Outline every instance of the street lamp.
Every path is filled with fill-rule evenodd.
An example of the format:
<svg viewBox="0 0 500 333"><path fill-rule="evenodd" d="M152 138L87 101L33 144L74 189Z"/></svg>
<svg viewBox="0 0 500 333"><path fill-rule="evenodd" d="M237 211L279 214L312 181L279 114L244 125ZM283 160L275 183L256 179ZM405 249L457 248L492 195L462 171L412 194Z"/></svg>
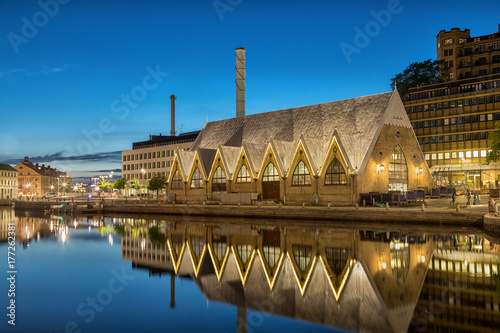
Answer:
<svg viewBox="0 0 500 333"><path fill-rule="evenodd" d="M26 195L27 196L29 196L29 189L31 185L32 184L28 183L25 185Z"/></svg>

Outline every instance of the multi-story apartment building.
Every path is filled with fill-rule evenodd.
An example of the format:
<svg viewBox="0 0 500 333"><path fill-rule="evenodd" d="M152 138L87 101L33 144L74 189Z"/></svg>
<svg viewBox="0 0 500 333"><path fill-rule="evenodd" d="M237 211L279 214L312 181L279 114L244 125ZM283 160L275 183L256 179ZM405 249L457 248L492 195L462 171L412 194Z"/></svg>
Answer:
<svg viewBox="0 0 500 333"><path fill-rule="evenodd" d="M0 199L8 199L17 198L18 194L18 171L9 165L5 164L0 164Z"/></svg>
<svg viewBox="0 0 500 333"><path fill-rule="evenodd" d="M72 179L67 176L66 172L61 172L55 168L51 168L50 165L46 166L44 164L40 165L37 163L32 163L27 156L24 160L14 167L19 173L18 191L20 195L24 196L35 197L42 196L49 193L62 193L71 192Z"/></svg>
<svg viewBox="0 0 500 333"><path fill-rule="evenodd" d="M175 155L177 151L189 150L199 131L194 132L184 133L177 136L150 136L150 140L133 143L133 150L122 151L122 177L127 179L128 183L135 178L139 180L142 185L146 185L148 180L152 178L155 174L160 173L168 176ZM130 188L124 191L125 196L130 194L134 191Z"/></svg>
<svg viewBox="0 0 500 333"><path fill-rule="evenodd" d="M500 24L499 24L497 33L475 37L470 37L470 29L461 30L458 28L454 28L449 31L441 30L437 36L437 60L444 60L446 64L451 70L451 78L459 80L483 76L500 73Z"/></svg>
<svg viewBox="0 0 500 333"><path fill-rule="evenodd" d="M437 181L437 185L462 185L472 182L473 187L494 186L500 174L500 167L496 164L485 165L486 157L491 143L488 139L489 133L494 130L494 123L500 120L500 73L483 77L453 81L410 89L408 100L405 103L406 110L426 160Z"/></svg>

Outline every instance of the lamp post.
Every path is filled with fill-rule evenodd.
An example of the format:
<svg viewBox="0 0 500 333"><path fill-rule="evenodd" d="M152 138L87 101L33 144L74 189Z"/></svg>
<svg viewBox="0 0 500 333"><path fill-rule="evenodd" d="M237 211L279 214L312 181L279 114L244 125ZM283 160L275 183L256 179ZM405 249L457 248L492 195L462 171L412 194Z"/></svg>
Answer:
<svg viewBox="0 0 500 333"><path fill-rule="evenodd" d="M145 175L146 171L143 167L141 170L142 175L142 179L145 179Z"/></svg>

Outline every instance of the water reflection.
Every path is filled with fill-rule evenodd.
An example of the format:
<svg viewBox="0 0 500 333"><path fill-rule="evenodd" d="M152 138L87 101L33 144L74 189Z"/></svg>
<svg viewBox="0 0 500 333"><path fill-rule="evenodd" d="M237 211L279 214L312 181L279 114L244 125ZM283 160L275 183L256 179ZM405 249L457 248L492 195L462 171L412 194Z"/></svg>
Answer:
<svg viewBox="0 0 500 333"><path fill-rule="evenodd" d="M144 220L122 219L126 226L122 241L122 259L131 261L133 266L149 269L154 272L171 272L177 275L192 277L208 299L238 306L238 320L247 316L241 313L246 308L354 331L396 332L417 331L437 331L450 326L469 331L473 328L480 331L500 327L496 279L500 262L499 246L477 231L459 234L446 232L379 231L353 228L337 228L333 226L276 225L253 223L216 223L154 220L145 222L156 225L163 238L151 240Z"/></svg>
<svg viewBox="0 0 500 333"><path fill-rule="evenodd" d="M251 323L247 315L248 311L257 311L352 331L385 332L491 331L500 328L498 276L500 261L500 240L485 235L481 230L470 229L457 232L437 227L400 228L394 225L352 224L347 227L309 222L273 222L258 220L221 220L186 218L130 218L93 216L70 219L52 216L43 219L24 216L17 218L16 238L26 249L30 242L56 236L59 242L71 242L71 228L99 229L102 238L110 248L120 244L122 260L131 262L133 268L149 270L150 275L165 274L170 275L170 308L176 308L176 276L186 277L194 281L207 300L234 305L238 332L250 331ZM0 235L4 241L7 237L7 224L16 219L10 210L0 210ZM153 300L157 295L149 295Z"/></svg>

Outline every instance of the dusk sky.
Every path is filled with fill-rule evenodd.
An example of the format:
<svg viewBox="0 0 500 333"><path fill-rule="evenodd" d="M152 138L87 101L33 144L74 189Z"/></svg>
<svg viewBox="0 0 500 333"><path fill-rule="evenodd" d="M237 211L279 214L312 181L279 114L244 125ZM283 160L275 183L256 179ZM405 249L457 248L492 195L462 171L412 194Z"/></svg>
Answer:
<svg viewBox="0 0 500 333"><path fill-rule="evenodd" d="M472 37L498 32L500 5L499 0L483 1L324 1L197 0L187 1L113 1L50 0L32 1L0 0L0 120L0 163L17 164L24 156L67 172L72 176L94 175L107 170L121 168L119 151L132 149L132 142L148 140L150 134L170 134L170 94L176 94L176 133L200 130L206 122L235 117L235 47L246 47L246 113L250 114L321 103L390 91L390 79L413 62L436 58L436 34L455 27L470 29Z"/></svg>

